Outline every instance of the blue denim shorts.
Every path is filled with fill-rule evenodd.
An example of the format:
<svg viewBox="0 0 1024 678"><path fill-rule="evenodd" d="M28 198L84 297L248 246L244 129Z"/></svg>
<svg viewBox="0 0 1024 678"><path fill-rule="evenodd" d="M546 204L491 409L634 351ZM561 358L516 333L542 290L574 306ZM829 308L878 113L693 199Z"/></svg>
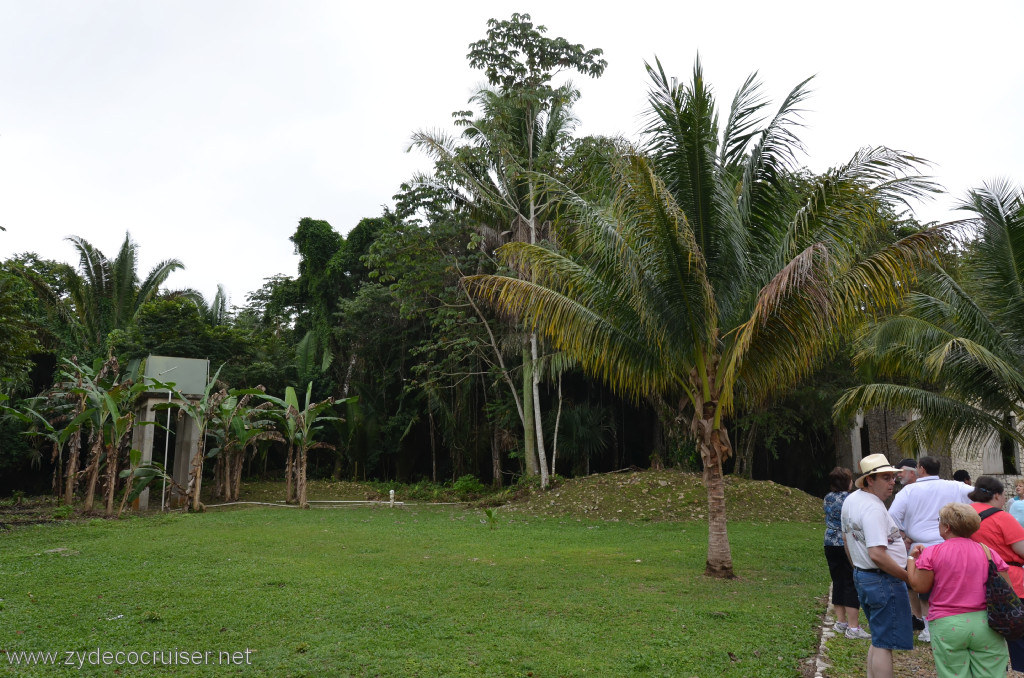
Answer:
<svg viewBox="0 0 1024 678"><path fill-rule="evenodd" d="M854 580L860 602L867 618L871 634L871 645L877 648L892 650L912 650L914 646L911 612L906 584L900 580L885 573L854 569Z"/></svg>

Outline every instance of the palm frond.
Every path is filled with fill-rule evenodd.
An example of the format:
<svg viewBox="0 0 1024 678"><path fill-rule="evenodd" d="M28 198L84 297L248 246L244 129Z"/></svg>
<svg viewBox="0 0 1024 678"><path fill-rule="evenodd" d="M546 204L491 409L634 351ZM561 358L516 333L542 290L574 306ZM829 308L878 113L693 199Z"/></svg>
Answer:
<svg viewBox="0 0 1024 678"><path fill-rule="evenodd" d="M833 410L833 418L837 421L850 421L858 411L867 411L878 408L914 413L919 417L899 430L895 437L896 441L907 450L919 446L927 446L937 440L949 443L956 442L958 446L975 447L990 439L994 432L1010 437L1024 445L1024 437L1011 426L1007 425L1003 415L993 413L956 398L952 398L913 386L881 383L860 386L849 390L840 397Z"/></svg>
<svg viewBox="0 0 1024 678"><path fill-rule="evenodd" d="M741 166L750 142L760 134L760 127L764 120L760 113L768 104L768 100L763 96L761 83L753 72L735 94L730 110L730 115L723 133L720 163L723 169L728 173Z"/></svg>

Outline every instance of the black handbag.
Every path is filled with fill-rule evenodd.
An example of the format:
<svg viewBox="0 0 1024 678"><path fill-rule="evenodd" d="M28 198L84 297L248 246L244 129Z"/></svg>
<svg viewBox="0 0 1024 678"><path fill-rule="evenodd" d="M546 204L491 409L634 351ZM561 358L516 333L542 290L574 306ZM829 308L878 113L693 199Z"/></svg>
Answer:
<svg viewBox="0 0 1024 678"><path fill-rule="evenodd" d="M988 547L982 544L988 561L988 575L985 585L985 593L988 623L990 627L1008 640L1017 640L1024 636L1024 604L1017 595L1010 584L997 570Z"/></svg>

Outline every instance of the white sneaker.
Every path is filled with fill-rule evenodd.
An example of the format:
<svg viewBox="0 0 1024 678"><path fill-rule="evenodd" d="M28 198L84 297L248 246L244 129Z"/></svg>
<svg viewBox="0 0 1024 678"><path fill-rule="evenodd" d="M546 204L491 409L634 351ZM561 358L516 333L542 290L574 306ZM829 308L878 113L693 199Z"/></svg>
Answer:
<svg viewBox="0 0 1024 678"><path fill-rule="evenodd" d="M870 639L871 635L863 630L862 628L856 627L850 627L845 630L845 637L849 639Z"/></svg>
<svg viewBox="0 0 1024 678"><path fill-rule="evenodd" d="M930 643L930 630L926 628L926 629L920 632L917 639L921 642Z"/></svg>
<svg viewBox="0 0 1024 678"><path fill-rule="evenodd" d="M840 632L844 632L848 627L848 622L836 622L834 626L835 631Z"/></svg>

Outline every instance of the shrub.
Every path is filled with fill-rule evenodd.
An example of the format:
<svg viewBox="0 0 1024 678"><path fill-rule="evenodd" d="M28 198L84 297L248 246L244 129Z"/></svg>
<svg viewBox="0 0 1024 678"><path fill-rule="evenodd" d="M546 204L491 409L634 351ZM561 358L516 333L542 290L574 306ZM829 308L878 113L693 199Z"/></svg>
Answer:
<svg viewBox="0 0 1024 678"><path fill-rule="evenodd" d="M454 481L452 489L461 499L466 500L474 499L480 496L486 489L479 479L473 475L467 474Z"/></svg>

